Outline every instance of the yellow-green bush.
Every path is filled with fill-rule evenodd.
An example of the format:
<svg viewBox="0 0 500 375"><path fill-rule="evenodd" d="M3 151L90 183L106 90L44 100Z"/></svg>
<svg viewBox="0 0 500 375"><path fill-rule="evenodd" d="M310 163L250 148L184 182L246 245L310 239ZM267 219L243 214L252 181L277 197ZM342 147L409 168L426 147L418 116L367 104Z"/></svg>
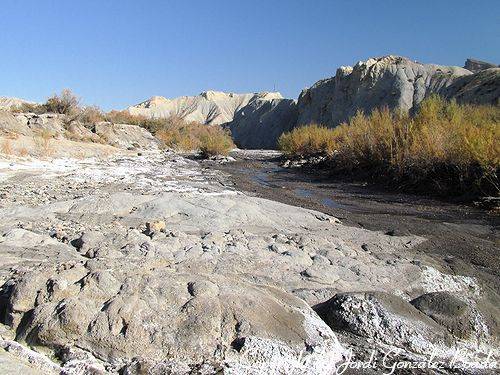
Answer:
<svg viewBox="0 0 500 375"><path fill-rule="evenodd" d="M219 155L226 155L235 147L230 134L229 131L218 126L206 126L205 132L202 132L200 138L200 150L202 155L206 157L214 156Z"/></svg>
<svg viewBox="0 0 500 375"><path fill-rule="evenodd" d="M289 132L282 134L278 140L278 146L286 155L305 157L323 154L331 155L334 150L334 146L333 129L329 129L325 127L314 124L296 128Z"/></svg>
<svg viewBox="0 0 500 375"><path fill-rule="evenodd" d="M359 112L346 123L332 129L327 129L314 125L296 129L281 136L279 146L287 155L302 156L317 153L332 155L335 150L335 155L332 159L332 167L343 171L370 170L374 176L389 177L415 185L421 184L427 186L431 185L438 190L459 192L476 191L499 195L500 189L497 174L500 168L500 106L459 105L454 102L449 102L437 96L432 96L422 102L414 117L403 113L390 111L386 108L374 110L369 116Z"/></svg>
<svg viewBox="0 0 500 375"><path fill-rule="evenodd" d="M156 136L168 147L182 151L201 151L202 155L206 157L217 155L227 155L234 146L230 135L228 131L223 129L219 126L203 125L195 122L187 123L177 117L166 119L162 127L155 132Z"/></svg>

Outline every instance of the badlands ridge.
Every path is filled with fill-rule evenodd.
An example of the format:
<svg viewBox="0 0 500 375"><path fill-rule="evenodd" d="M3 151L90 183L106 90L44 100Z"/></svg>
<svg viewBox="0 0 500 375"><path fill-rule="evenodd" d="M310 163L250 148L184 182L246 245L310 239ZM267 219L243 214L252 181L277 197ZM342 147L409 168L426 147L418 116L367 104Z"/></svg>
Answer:
<svg viewBox="0 0 500 375"><path fill-rule="evenodd" d="M455 99L458 103L498 104L500 96L500 68L494 65L468 59L464 68L431 64L424 64L399 56L386 56L361 61L352 67L348 66L339 68L334 77L323 79L301 92L297 100L285 99L278 93L239 94L208 91L197 96L168 99L161 97L154 97L142 103L128 108L128 112L155 118L175 115L190 121L194 121L206 124L223 124L230 129L236 144L243 148L275 148L278 136L294 127L313 122L333 127L345 121L359 110L369 113L374 109L385 106L406 111L413 111L422 100L432 94L438 94L448 99Z"/></svg>

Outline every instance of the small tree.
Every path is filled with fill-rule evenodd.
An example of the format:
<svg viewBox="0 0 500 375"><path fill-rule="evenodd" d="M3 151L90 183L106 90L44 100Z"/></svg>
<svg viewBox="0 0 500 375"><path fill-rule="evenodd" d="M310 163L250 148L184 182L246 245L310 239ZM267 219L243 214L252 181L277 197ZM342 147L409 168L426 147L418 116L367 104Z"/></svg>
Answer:
<svg viewBox="0 0 500 375"><path fill-rule="evenodd" d="M79 112L80 98L75 95L72 91L68 89L63 89L60 95L55 94L47 100L44 106L47 112L63 114L72 115Z"/></svg>

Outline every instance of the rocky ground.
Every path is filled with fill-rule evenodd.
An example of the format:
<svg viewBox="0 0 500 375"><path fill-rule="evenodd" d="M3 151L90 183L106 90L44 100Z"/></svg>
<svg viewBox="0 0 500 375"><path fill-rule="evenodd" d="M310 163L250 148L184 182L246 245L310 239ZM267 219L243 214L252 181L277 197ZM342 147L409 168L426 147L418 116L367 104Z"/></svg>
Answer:
<svg viewBox="0 0 500 375"><path fill-rule="evenodd" d="M0 316L3 325L0 331L0 369L4 373L83 373L162 374L166 373L293 374L329 374L340 368L352 350L358 359L368 359L372 349L391 351L393 364L402 358L415 364L432 356L446 363L441 372L455 371L451 360L459 348L461 361L483 361L490 352L498 359L498 306L493 289L476 276L446 273L433 258L415 251L427 238L412 233L376 231L349 225L329 214L258 197L239 191L224 172L170 152L153 150L138 153L121 153L105 158L59 159L48 161L12 157L0 160Z"/></svg>
<svg viewBox="0 0 500 375"><path fill-rule="evenodd" d="M339 218L347 225L397 235L413 234L427 239L411 250L421 256L430 257L436 262L436 266L446 273L464 274L481 279L498 293L500 292L500 257L498 252L500 217L498 208L479 206L471 202L465 204L454 198L446 199L395 191L394 185L386 186L365 181L362 177L351 177L331 176L328 170L314 166L294 167L284 167L290 162L283 162L280 152L255 150L239 150L232 153L235 161L231 163L219 164L206 163L208 168L219 170L229 175L234 188L256 196L320 211Z"/></svg>

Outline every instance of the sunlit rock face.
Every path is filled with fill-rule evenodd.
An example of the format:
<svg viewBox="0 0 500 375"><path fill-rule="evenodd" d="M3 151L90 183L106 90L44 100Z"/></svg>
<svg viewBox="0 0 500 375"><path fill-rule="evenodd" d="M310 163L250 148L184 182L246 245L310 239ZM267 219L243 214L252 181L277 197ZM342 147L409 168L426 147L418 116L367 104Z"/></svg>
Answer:
<svg viewBox="0 0 500 375"><path fill-rule="evenodd" d="M151 118L167 118L173 116L178 117L188 122L196 122L204 124L217 125L232 121L236 112L247 105L251 101L257 99L269 100L282 98L281 94L276 92L252 93L239 94L214 91L207 91L195 96L184 96L172 99L168 99L161 96L155 96L139 104L132 106L127 109L132 115L142 115Z"/></svg>
<svg viewBox="0 0 500 375"><path fill-rule="evenodd" d="M302 91L298 101L298 124L306 124L315 122L330 126L335 126L351 117L359 110L369 113L374 109L386 106L390 109L399 109L407 111L414 110L423 99L433 93L440 93L455 82L458 77L472 75L470 71L459 67L424 64L399 56L386 56L378 58L374 58L359 62L353 67L342 67L337 70L336 76L319 81L310 88Z"/></svg>

